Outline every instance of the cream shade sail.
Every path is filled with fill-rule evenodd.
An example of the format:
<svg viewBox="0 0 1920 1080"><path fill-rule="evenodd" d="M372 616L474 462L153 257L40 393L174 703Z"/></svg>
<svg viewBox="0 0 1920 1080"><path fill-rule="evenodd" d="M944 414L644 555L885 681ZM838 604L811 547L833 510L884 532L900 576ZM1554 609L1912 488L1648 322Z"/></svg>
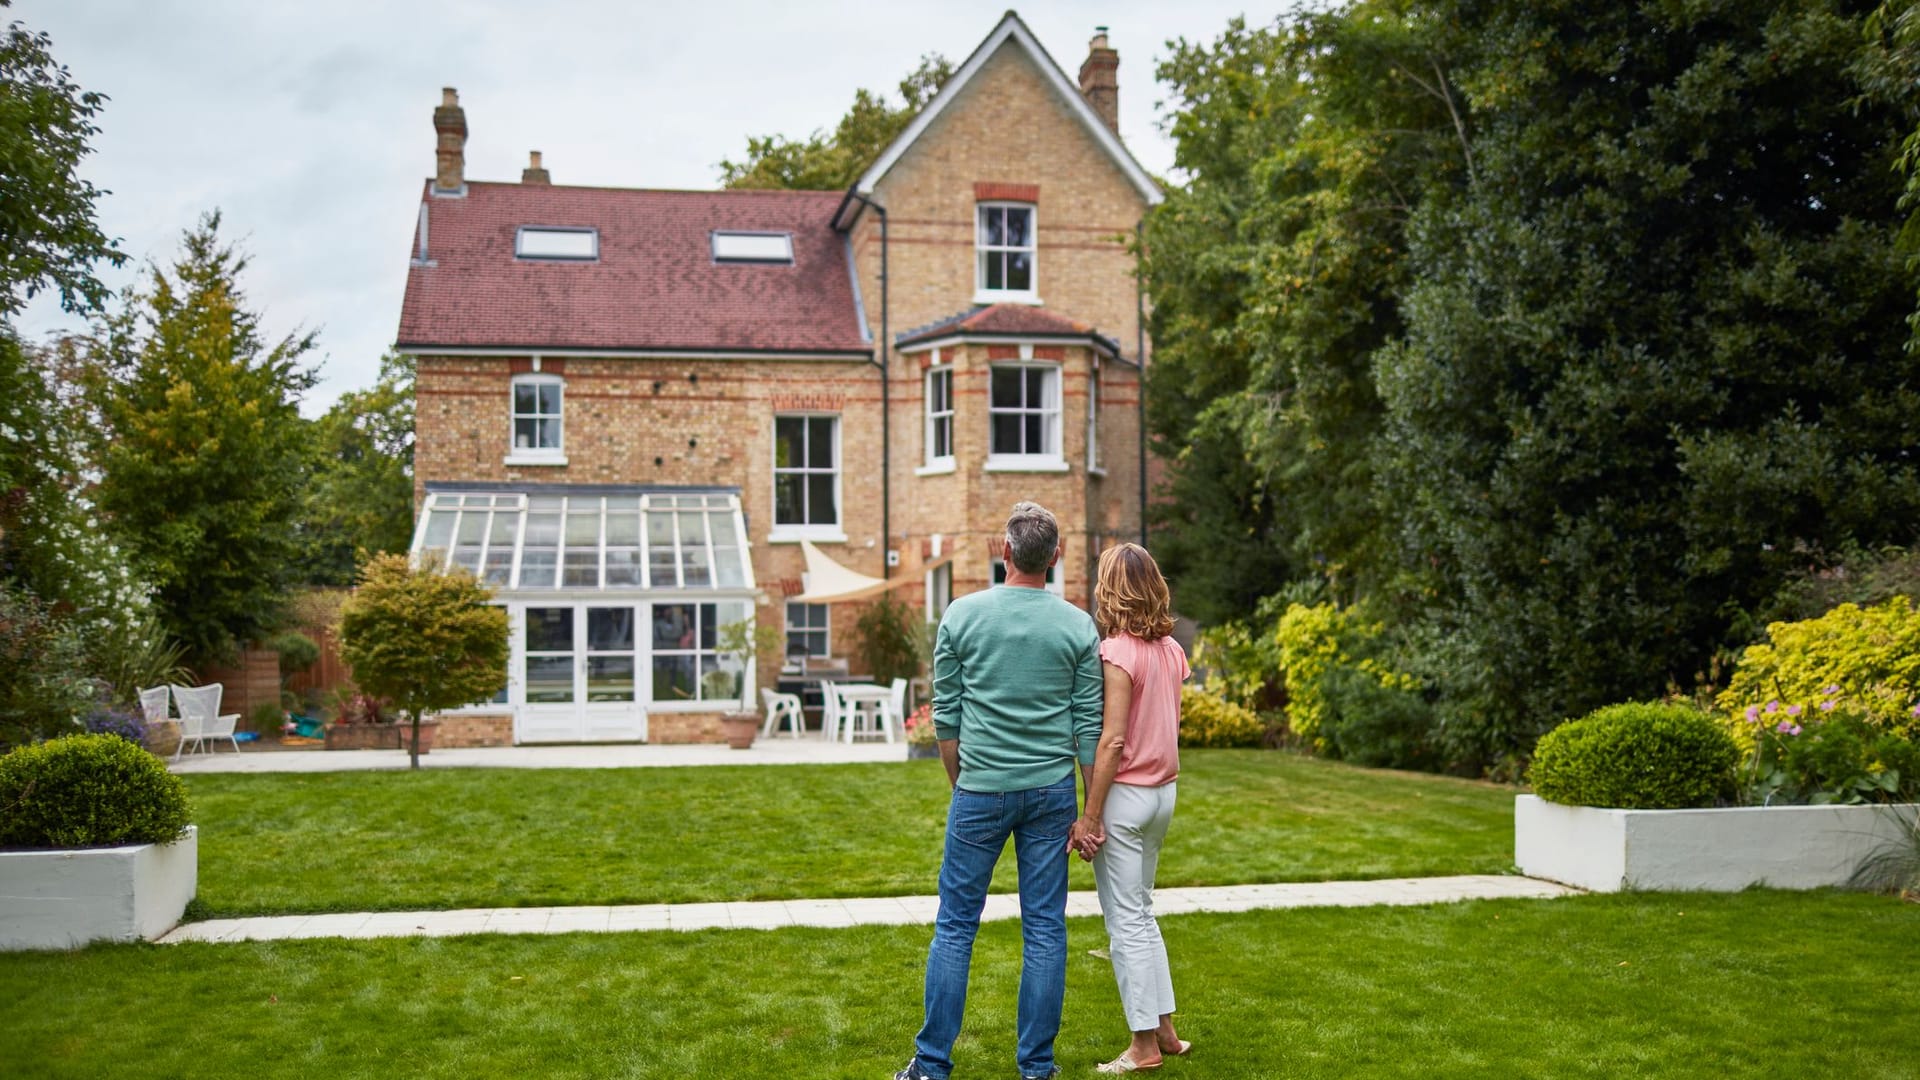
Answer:
<svg viewBox="0 0 1920 1080"><path fill-rule="evenodd" d="M807 569L807 589L804 594L787 598L792 602L829 603L864 599L907 583L909 579L903 576L889 581L856 572L834 561L807 540L800 540Z"/></svg>

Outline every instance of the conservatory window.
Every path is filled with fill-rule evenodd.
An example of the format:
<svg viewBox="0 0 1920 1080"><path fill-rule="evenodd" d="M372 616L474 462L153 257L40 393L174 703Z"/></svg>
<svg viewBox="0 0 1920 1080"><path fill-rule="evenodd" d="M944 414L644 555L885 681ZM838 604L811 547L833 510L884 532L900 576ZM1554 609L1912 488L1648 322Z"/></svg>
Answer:
<svg viewBox="0 0 1920 1080"><path fill-rule="evenodd" d="M439 569L464 568L494 586L523 590L686 589L740 589L753 587L737 497L730 495L493 494L430 492L412 548L420 565Z"/></svg>
<svg viewBox="0 0 1920 1080"><path fill-rule="evenodd" d="M738 655L718 651L718 633L723 626L750 618L749 604L741 600L703 603L655 603L651 605L652 631L652 698L654 702L732 701L740 699L745 669Z"/></svg>

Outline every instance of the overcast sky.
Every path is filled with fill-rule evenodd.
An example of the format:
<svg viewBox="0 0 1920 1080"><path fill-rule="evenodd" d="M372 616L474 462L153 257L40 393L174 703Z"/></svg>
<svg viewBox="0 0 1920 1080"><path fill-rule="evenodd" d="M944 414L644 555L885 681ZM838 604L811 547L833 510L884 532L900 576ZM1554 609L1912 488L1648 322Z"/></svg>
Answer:
<svg viewBox="0 0 1920 1080"><path fill-rule="evenodd" d="M517 181L530 149L540 149L556 183L712 189L722 158L739 157L749 133L800 136L835 123L859 86L888 91L930 51L961 62L1003 15L1004 4L826 0L813 4L739 0L551 0L544 2L380 0L15 0L0 16L52 34L55 55L83 87L109 96L84 174L111 193L98 204L100 224L138 262L171 259L181 230L213 207L224 212L224 235L241 241L253 261L242 284L275 336L303 327L319 330L320 381L305 410L315 415L343 391L369 384L395 334L420 184L435 168L431 114L443 85L457 87L468 118L467 176ZM1212 40L1245 5L1221 0L1060 0L1021 9L1021 15L1070 76L1077 73L1095 25L1107 25L1120 57L1121 135L1148 170L1163 175L1172 165L1172 146L1160 132L1153 71L1169 39ZM29 338L76 326L54 304L38 298L20 321ZM104 276L116 288L132 280L132 264Z"/></svg>

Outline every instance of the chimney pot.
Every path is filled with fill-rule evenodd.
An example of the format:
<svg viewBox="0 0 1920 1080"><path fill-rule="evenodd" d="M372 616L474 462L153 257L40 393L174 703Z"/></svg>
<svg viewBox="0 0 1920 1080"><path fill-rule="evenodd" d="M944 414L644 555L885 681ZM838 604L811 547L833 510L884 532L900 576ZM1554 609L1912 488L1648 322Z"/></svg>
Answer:
<svg viewBox="0 0 1920 1080"><path fill-rule="evenodd" d="M1096 27L1096 33L1090 42L1090 51L1079 72L1079 84L1083 95L1108 129L1118 136L1118 95L1117 70L1119 63L1118 52L1109 46L1107 26Z"/></svg>
<svg viewBox="0 0 1920 1080"><path fill-rule="evenodd" d="M540 151L530 151L530 165L522 171L522 184L551 184L550 173L542 166L542 155Z"/></svg>
<svg viewBox="0 0 1920 1080"><path fill-rule="evenodd" d="M443 91L442 103L433 112L433 122L437 138L437 164L434 189L439 194L459 194L464 192L464 144L468 135L464 111L458 103L457 90L447 86Z"/></svg>

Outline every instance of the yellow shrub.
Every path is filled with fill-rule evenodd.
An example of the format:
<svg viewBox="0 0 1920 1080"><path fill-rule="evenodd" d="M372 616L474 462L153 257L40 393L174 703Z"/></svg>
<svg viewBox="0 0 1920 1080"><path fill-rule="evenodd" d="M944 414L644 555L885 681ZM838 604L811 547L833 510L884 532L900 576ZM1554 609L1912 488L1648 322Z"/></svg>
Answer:
<svg viewBox="0 0 1920 1080"><path fill-rule="evenodd" d="M1896 596L1883 604L1866 608L1844 603L1816 619L1768 626L1768 642L1746 648L1727 688L1715 701L1738 731L1749 707L1766 712L1769 702L1812 708L1829 696L1840 696L1857 705L1876 728L1920 739L1920 617L1907 596Z"/></svg>
<svg viewBox="0 0 1920 1080"><path fill-rule="evenodd" d="M1352 667L1374 678L1383 689L1410 690L1419 687L1418 678L1394 672L1366 654L1383 632L1382 624L1365 620L1356 610L1325 603L1312 606L1291 604L1280 619L1277 634L1286 687L1288 725L1293 734L1323 751L1330 749L1326 731L1336 720L1330 677L1338 669Z"/></svg>
<svg viewBox="0 0 1920 1080"><path fill-rule="evenodd" d="M1260 745L1265 733L1264 725L1253 712L1213 694L1183 685L1181 695L1181 717L1178 743L1184 747L1250 747Z"/></svg>

